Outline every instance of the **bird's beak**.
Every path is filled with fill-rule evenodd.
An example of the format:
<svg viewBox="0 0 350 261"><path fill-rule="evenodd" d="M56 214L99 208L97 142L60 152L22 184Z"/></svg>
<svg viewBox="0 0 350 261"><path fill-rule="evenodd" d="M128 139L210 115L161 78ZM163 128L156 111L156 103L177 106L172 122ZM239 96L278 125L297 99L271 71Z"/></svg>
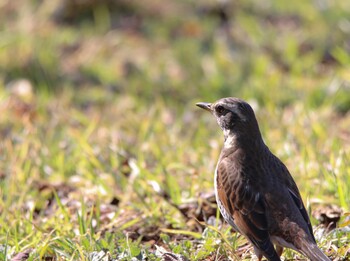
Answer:
<svg viewBox="0 0 350 261"><path fill-rule="evenodd" d="M200 103L196 103L197 106L208 111L212 112L211 105L213 104L204 102L198 102Z"/></svg>

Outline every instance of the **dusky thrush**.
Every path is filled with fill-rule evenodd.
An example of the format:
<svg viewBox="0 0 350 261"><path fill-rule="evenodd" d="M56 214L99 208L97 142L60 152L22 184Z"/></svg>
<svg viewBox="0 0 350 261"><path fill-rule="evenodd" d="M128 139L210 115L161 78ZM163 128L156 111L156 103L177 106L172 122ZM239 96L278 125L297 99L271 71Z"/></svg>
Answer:
<svg viewBox="0 0 350 261"><path fill-rule="evenodd" d="M306 256L313 261L326 261L330 260L317 246L308 214L303 203L300 193L296 184L285 165L270 151L263 141L254 112L250 105L241 99L230 97L221 99L213 103L197 103L196 105L212 113L216 119L224 134L224 145L217 164L214 181L217 204L224 219L232 226L234 230L242 234L250 241L259 260L264 256L271 261L279 261L284 247L290 248Z"/></svg>

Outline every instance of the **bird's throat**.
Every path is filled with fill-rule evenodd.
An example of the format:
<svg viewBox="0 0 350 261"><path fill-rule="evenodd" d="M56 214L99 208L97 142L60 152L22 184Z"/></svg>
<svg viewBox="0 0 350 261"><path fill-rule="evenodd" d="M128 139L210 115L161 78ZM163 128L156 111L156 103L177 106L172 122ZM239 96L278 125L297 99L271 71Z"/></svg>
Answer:
<svg viewBox="0 0 350 261"><path fill-rule="evenodd" d="M260 134L256 136L257 135L252 135L238 134L229 130L223 130L224 136L224 148L228 149L237 148L237 149L250 150L259 151L259 150L264 148L265 147L264 143Z"/></svg>
<svg viewBox="0 0 350 261"><path fill-rule="evenodd" d="M237 139L236 135L229 131L230 130L225 130L223 131L224 133L224 148L231 148L237 146Z"/></svg>

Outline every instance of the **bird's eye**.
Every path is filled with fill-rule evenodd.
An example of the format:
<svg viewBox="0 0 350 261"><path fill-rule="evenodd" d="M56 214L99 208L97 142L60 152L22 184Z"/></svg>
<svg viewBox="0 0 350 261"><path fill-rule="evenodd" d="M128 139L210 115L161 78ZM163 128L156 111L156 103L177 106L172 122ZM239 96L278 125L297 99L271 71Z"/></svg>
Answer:
<svg viewBox="0 0 350 261"><path fill-rule="evenodd" d="M221 115L222 114L227 110L222 106L220 104L218 107L217 105L216 112Z"/></svg>

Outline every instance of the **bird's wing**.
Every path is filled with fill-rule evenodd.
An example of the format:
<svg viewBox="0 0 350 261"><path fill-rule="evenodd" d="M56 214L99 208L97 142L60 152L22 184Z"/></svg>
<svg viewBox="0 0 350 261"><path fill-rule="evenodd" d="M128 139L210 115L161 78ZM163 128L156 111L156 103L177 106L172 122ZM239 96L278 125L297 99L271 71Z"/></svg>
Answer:
<svg viewBox="0 0 350 261"><path fill-rule="evenodd" d="M231 164L231 161L224 158L220 162L217 169L217 188L218 196L224 208L233 218L235 224L241 233L248 237L249 240L270 260L280 260L274 248L269 235L266 214L265 202L262 195L246 182L238 178L235 179L234 168Z"/></svg>
<svg viewBox="0 0 350 261"><path fill-rule="evenodd" d="M287 184L288 190L291 197L298 208L303 218L307 224L310 234L314 242L312 243L309 241L304 242L301 246L301 252L305 255L309 257L309 259L314 260L330 261L330 260L317 246L312 227L310 220L304 205L299 191L295 182L294 181L287 168L283 165L284 167L284 174L286 174L288 183Z"/></svg>
<svg viewBox="0 0 350 261"><path fill-rule="evenodd" d="M275 156L274 155L275 160L281 168L279 173L282 178L282 181L287 187L288 192L293 200L299 211L306 223L310 234L315 243L316 241L313 234L313 230L308 214L304 205L298 188L293 178L285 165Z"/></svg>
<svg viewBox="0 0 350 261"><path fill-rule="evenodd" d="M296 184L295 183L287 169L286 170L290 178L288 187L288 191L292 198L294 202L297 206L303 218L307 224L309 232L310 232L312 239L316 242L313 232L313 229L311 224L310 219L307 212L302 200L301 196Z"/></svg>

